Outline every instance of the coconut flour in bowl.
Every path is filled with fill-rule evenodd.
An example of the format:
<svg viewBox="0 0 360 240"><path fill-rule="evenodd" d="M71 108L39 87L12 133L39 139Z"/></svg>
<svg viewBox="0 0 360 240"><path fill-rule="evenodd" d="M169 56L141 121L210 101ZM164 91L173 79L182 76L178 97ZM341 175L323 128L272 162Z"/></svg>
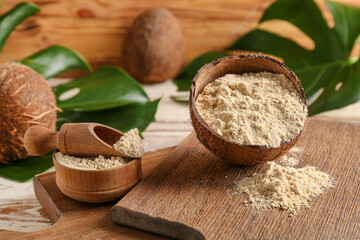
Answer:
<svg viewBox="0 0 360 240"><path fill-rule="evenodd" d="M57 161L62 164L68 167L85 170L99 170L113 168L122 166L131 161L131 159L125 159L121 157L116 156L108 157L108 158L101 155L97 157L86 157L88 158L83 157L81 158L62 154L61 152L57 152L55 155Z"/></svg>
<svg viewBox="0 0 360 240"><path fill-rule="evenodd" d="M266 72L259 73L227 74L206 85L201 94L199 94L196 100L196 107L200 115L209 127L226 139L241 145L260 145L270 147L277 147L281 146L282 142L291 140L298 135L303 128L307 117L307 108L295 86L285 75Z"/></svg>

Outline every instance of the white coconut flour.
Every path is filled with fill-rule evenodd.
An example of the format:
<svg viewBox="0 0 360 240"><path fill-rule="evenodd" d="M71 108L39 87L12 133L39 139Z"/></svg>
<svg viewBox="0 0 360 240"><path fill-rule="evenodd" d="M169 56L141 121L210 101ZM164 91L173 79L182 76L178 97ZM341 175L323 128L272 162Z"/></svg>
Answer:
<svg viewBox="0 0 360 240"><path fill-rule="evenodd" d="M113 146L114 150L115 150L129 156L136 158L142 157L144 153L144 148L143 146L141 136L140 138L138 129L134 128L128 132L123 135Z"/></svg>
<svg viewBox="0 0 360 240"><path fill-rule="evenodd" d="M90 157L86 158L82 158L61 154L63 153L57 152L55 155L57 161L62 164L69 167L79 169L94 170L98 170L111 168L118 167L125 165L129 160L117 156L113 156L109 158L105 158L105 157L101 155L97 157L90 158Z"/></svg>
<svg viewBox="0 0 360 240"><path fill-rule="evenodd" d="M255 173L250 177L245 178L237 182L236 185L237 190L246 193L248 196L248 201L244 202L258 209L267 208L281 208L289 211L291 215L295 214L301 207L308 207L311 199L324 193L326 189L333 187L333 182L330 176L326 173L317 170L313 167L309 166L302 168L285 167L272 162L267 162L259 173Z"/></svg>
<svg viewBox="0 0 360 240"><path fill-rule="evenodd" d="M212 129L225 138L236 143L244 145L262 145L275 147L279 147L282 141L286 141L291 139L298 135L304 126L307 114L307 109L302 100L293 83L284 74L276 74L268 72L260 72L262 73L228 74L219 78L205 86L203 92L198 95L196 102L196 108L203 119Z"/></svg>

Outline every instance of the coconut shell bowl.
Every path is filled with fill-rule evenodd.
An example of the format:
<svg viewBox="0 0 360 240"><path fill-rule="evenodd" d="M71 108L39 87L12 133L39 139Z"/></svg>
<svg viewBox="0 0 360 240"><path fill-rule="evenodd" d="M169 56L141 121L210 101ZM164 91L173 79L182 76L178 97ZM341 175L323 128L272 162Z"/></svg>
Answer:
<svg viewBox="0 0 360 240"><path fill-rule="evenodd" d="M141 158L135 158L123 166L99 170L81 169L69 167L59 162L58 158L64 154L84 157L99 156L97 155L111 156L115 155L125 157L129 157L115 151L111 147L124 133L104 125L95 123L72 123L63 125L59 132L52 131L42 126L37 125L30 128L26 131L24 138L25 147L29 154L37 156L43 155L54 149L59 149L53 153L53 160L56 172L56 183L58 187L66 196L79 201L94 203L107 202L119 199L124 195L139 182L142 176L141 163Z"/></svg>
<svg viewBox="0 0 360 240"><path fill-rule="evenodd" d="M202 144L215 155L228 162L238 165L253 165L257 163L274 160L279 157L292 147L299 139L304 129L295 137L287 141L283 141L279 147L272 147L256 145L241 145L226 139L211 129L201 117L196 108L195 102L198 96L203 90L205 86L218 78L228 74L240 74L254 72L268 72L280 74L284 74L295 86L297 91L303 101L305 109L307 103L304 92L299 80L293 71L279 61L273 58L267 56L254 54L247 54L245 55L225 57L214 61L202 67L197 73L192 82L190 93L190 112L192 124L196 133L197 137ZM307 123L305 121L304 128Z"/></svg>

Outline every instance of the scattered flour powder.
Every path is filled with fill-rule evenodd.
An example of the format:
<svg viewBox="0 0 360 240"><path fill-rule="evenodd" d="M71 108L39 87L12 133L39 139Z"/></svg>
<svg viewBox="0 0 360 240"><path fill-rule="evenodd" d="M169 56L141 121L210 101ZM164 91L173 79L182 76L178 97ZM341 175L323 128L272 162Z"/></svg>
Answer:
<svg viewBox="0 0 360 240"><path fill-rule="evenodd" d="M134 128L128 132L123 135L113 146L114 150L115 150L129 156L136 158L142 157L144 153L144 149L141 137L140 138L138 129Z"/></svg>
<svg viewBox="0 0 360 240"><path fill-rule="evenodd" d="M57 152L55 155L57 161L66 166L73 168L79 169L94 170L98 170L111 168L118 167L125 165L129 160L117 156L113 156L109 158L105 158L105 157L101 155L97 157L90 158L90 157L86 158L82 158L61 154L63 153Z"/></svg>
<svg viewBox="0 0 360 240"><path fill-rule="evenodd" d="M298 135L303 128L307 115L307 109L302 100L293 83L284 74L276 74L268 72L260 72L262 73L228 74L206 85L202 93L198 95L196 102L196 108L203 119L212 129L225 138L239 144L246 145L262 145L274 147L279 147L283 141L287 141Z"/></svg>
<svg viewBox="0 0 360 240"><path fill-rule="evenodd" d="M313 167L309 166L302 168L284 167L279 165L274 162L267 162L259 173L255 173L250 177L245 178L237 182L236 185L237 190L246 193L248 196L248 200L244 203L249 204L258 209L267 208L281 208L290 212L290 215L296 214L301 207L308 207L311 199L324 193L326 189L333 187L333 182L330 176L326 173L318 171Z"/></svg>
<svg viewBox="0 0 360 240"><path fill-rule="evenodd" d="M283 166L287 166L294 167L298 165L299 163L298 156L302 149L298 147L294 147L292 148L282 156L276 160L276 162Z"/></svg>

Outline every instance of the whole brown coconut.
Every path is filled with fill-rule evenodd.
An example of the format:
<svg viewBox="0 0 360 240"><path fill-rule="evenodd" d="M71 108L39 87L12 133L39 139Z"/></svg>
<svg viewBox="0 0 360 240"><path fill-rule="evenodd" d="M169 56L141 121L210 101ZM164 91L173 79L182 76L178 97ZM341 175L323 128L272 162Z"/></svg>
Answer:
<svg viewBox="0 0 360 240"><path fill-rule="evenodd" d="M306 109L307 103L304 92L299 80L293 71L280 62L273 58L262 55L254 54L246 54L248 55L232 56L221 58L203 66L197 73L193 80L190 92L190 113L193 127L200 142L215 155L224 160L234 164L243 165L252 165L261 162L271 161L282 155L296 143L301 135L303 130L294 138L284 142L278 147L271 147L256 145L241 145L226 139L210 128L201 117L196 107L195 103L198 96L203 90L205 86L218 78L230 73L239 74L254 72L268 72L284 74L295 86L303 102L303 108ZM306 121L303 125L305 129Z"/></svg>
<svg viewBox="0 0 360 240"><path fill-rule="evenodd" d="M168 10L159 8L146 11L136 18L130 28L123 42L123 62L125 70L138 80L145 83L159 83L176 76L181 68L183 59L184 46L183 37L181 26L177 18Z"/></svg>
<svg viewBox="0 0 360 240"><path fill-rule="evenodd" d="M23 158L28 156L23 144L25 131L32 125L41 125L53 130L55 130L56 124L56 101L55 96L47 82L42 76L30 68L26 66L16 63L0 64L0 150L0 163L9 163L18 159Z"/></svg>

